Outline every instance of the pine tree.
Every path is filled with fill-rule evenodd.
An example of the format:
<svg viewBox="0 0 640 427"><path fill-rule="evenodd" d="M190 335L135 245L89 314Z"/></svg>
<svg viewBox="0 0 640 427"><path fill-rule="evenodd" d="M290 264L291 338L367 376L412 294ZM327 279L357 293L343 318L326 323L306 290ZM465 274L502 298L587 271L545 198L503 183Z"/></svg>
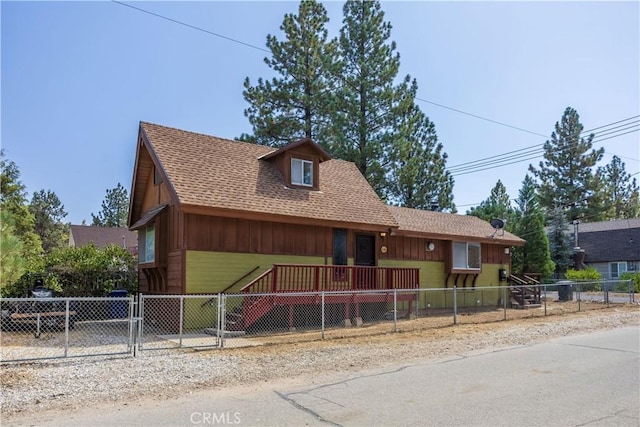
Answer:
<svg viewBox="0 0 640 427"><path fill-rule="evenodd" d="M389 164L391 146L394 142L398 120L406 114L413 105L417 85L407 75L400 84L394 84L398 75L400 62L395 43L389 41L392 24L384 21L384 14L378 1L348 0L343 7L343 23L338 40L340 60L340 69L338 75L339 87L331 105L335 110L329 151L338 157L353 162L380 196L385 197L385 169Z"/></svg>
<svg viewBox="0 0 640 427"><path fill-rule="evenodd" d="M551 210L550 223L550 230L548 235L550 256L555 265L555 278L562 278L564 274L572 264L572 244L570 235L567 234L568 224L565 214L562 208L558 207Z"/></svg>
<svg viewBox="0 0 640 427"><path fill-rule="evenodd" d="M625 167L625 163L618 157L614 155L610 164L598 169L598 174L603 185L603 189L606 199L605 203L608 208L606 219L616 219L635 218L640 216L639 191L637 183L635 178L631 179L631 175L626 172Z"/></svg>
<svg viewBox="0 0 640 427"><path fill-rule="evenodd" d="M490 196L477 207L473 207L465 213L477 217L489 222L492 219L501 219L506 220L506 230L512 231L512 225L513 209L511 206L510 198L506 191L506 187L499 179L491 191Z"/></svg>
<svg viewBox="0 0 640 427"><path fill-rule="evenodd" d="M245 81L243 95L250 105L245 113L253 127L253 135L243 134L239 139L278 147L294 140L306 137L322 144L325 138L324 131L329 120L327 110L330 103L331 69L337 61L335 42L328 42L328 33L325 26L329 19L323 5L314 0L302 0L297 15L286 14L280 29L284 32L285 40L279 41L274 35L268 35L266 44L272 54L271 58L265 58L265 63L279 75L270 81L259 79L257 86L252 86L248 77Z"/></svg>
<svg viewBox="0 0 640 427"><path fill-rule="evenodd" d="M23 256L23 246L22 242L15 233L14 222L12 215L8 210L3 209L0 213L0 294L6 296L6 290L8 285L18 280L23 274L25 270L25 260Z"/></svg>
<svg viewBox="0 0 640 427"><path fill-rule="evenodd" d="M519 196L515 201L516 207L513 219L513 232L526 241L524 246L514 248L512 255L512 268L517 274L532 273L540 273L543 277L547 277L554 271L555 265L551 259L549 247L549 240L544 227L544 214L539 205L534 181L530 176L526 175L519 192Z"/></svg>
<svg viewBox="0 0 640 427"><path fill-rule="evenodd" d="M4 150L0 150L0 210L9 212L13 222L13 233L20 240L22 249L22 256L25 262L37 262L42 252L42 243L39 237L35 232L35 220L28 208L26 192L25 187L20 180L20 173L19 169L15 163L5 157Z"/></svg>
<svg viewBox="0 0 640 427"><path fill-rule="evenodd" d="M40 237L44 252L48 253L55 248L64 246L67 232L67 225L63 224L63 220L67 215L61 202L56 194L49 190L40 190L32 195L32 199L28 209L34 217L35 227L35 231Z"/></svg>
<svg viewBox="0 0 640 427"><path fill-rule="evenodd" d="M407 207L421 209L432 209L434 205L446 210L455 210L452 191L454 182L452 176L446 169L447 154L443 152L443 145L438 142L434 123L415 105L402 120L397 131L397 138L391 146L390 151L386 191L386 198L391 202Z"/></svg>
<svg viewBox="0 0 640 427"><path fill-rule="evenodd" d="M112 189L107 189L105 198L102 204L102 209L97 215L91 214L93 221L92 225L96 226L113 227L125 227L128 219L128 214L129 198L127 194L127 191L119 182L116 188Z"/></svg>
<svg viewBox="0 0 640 427"><path fill-rule="evenodd" d="M596 164L603 157L604 149L592 150L593 133L586 138L581 137L583 126L580 122L578 113L574 109L567 107L560 122L556 124L550 140L546 141L544 145L544 161L540 162L537 169L530 165L529 169L538 181L540 202L542 207L550 211L557 207L566 208L569 220L573 220L585 218L591 221L601 220L605 214L598 190L601 184L593 169Z"/></svg>

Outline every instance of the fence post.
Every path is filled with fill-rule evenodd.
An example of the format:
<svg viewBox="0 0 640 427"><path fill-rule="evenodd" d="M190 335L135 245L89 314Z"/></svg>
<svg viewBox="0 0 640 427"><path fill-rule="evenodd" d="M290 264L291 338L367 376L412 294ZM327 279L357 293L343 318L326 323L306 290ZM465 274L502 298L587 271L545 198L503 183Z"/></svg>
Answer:
<svg viewBox="0 0 640 427"><path fill-rule="evenodd" d="M634 303L635 291L635 287L634 282L631 278L628 282L629 297L629 301L630 303Z"/></svg>
<svg viewBox="0 0 640 427"><path fill-rule="evenodd" d="M216 304L216 332L217 344L219 348L221 345L221 293L217 293Z"/></svg>
<svg viewBox="0 0 640 427"><path fill-rule="evenodd" d="M179 348L183 347L182 342L183 344L183 329L184 309L184 305L186 301L184 295L181 295L179 298L180 305L179 314Z"/></svg>
<svg viewBox="0 0 640 427"><path fill-rule="evenodd" d="M67 297L65 304L65 343L64 358L68 357L69 341L69 333L70 311L70 301Z"/></svg>
<svg viewBox="0 0 640 427"><path fill-rule="evenodd" d="M133 344L135 349L137 344L138 350L143 351L144 323L144 312L145 298L143 294L138 294L138 300L137 315L133 319L135 322L135 328L134 333L137 339L135 340L138 342ZM134 354L135 357L135 350Z"/></svg>
<svg viewBox="0 0 640 427"><path fill-rule="evenodd" d="M453 320L453 324L456 325L457 323L457 285L454 285L453 290L453 314L454 312Z"/></svg>
<svg viewBox="0 0 640 427"><path fill-rule="evenodd" d="M393 303L394 307L393 311L394 315L394 332L397 332L397 289L394 289L393 292Z"/></svg>
<svg viewBox="0 0 640 427"><path fill-rule="evenodd" d="M581 311L581 294L580 296L581 288L580 283L581 282L577 281L577 293L578 307L578 311Z"/></svg>
<svg viewBox="0 0 640 427"><path fill-rule="evenodd" d="M543 283L544 301L544 316L547 316L547 287L546 282L544 285Z"/></svg>
<svg viewBox="0 0 640 427"><path fill-rule="evenodd" d="M220 315L221 325L220 332L221 330L221 335L220 348L224 348L225 339L226 317L226 294L222 294L221 297L221 306ZM244 300L240 303L244 304Z"/></svg>
<svg viewBox="0 0 640 427"><path fill-rule="evenodd" d="M321 292L321 338L324 339L325 337L325 291Z"/></svg>
<svg viewBox="0 0 640 427"><path fill-rule="evenodd" d="M507 295L507 290L506 286L504 286L502 287L503 299L503 320L507 321L507 302L506 300L507 298L506 293Z"/></svg>

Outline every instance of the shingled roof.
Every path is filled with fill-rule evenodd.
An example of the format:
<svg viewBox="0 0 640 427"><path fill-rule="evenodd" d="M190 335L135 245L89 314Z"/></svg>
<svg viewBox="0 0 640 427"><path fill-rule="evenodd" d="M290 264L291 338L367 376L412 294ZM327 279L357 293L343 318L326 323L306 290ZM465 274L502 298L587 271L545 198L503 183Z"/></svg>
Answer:
<svg viewBox="0 0 640 427"><path fill-rule="evenodd" d="M628 219L588 223L580 223L578 226L578 244L585 252L585 263L625 261L640 261L640 218L634 219Z"/></svg>
<svg viewBox="0 0 640 427"><path fill-rule="evenodd" d="M247 212L341 223L364 224L378 228L396 228L396 220L353 163L335 159L325 161L319 164L319 191L286 187L280 174L274 164L262 159L277 150L270 147L214 137L149 123L141 122L140 127L143 136L168 179L181 205L220 209L232 212Z"/></svg>
<svg viewBox="0 0 640 427"><path fill-rule="evenodd" d="M81 247L93 243L100 248L110 245L122 246L128 249L137 247L138 243L137 238L137 233L126 228L112 227L89 226L83 225L70 225L69 241L69 245L75 247Z"/></svg>
<svg viewBox="0 0 640 427"><path fill-rule="evenodd" d="M508 232L500 230L498 232L487 222L477 217L468 215L461 215L399 207L389 207L399 225L398 231L403 234L413 234L420 236L449 240L475 241L489 243L521 246L525 244L524 240Z"/></svg>

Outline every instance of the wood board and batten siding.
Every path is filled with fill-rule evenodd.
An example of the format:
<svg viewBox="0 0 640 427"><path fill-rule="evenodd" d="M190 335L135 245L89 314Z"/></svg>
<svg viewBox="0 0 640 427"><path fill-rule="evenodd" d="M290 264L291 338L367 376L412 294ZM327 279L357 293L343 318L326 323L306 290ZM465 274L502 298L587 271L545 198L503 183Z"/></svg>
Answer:
<svg viewBox="0 0 640 427"><path fill-rule="evenodd" d="M192 214L185 214L185 245L187 249L185 257L185 293L222 292L236 292L253 279L268 270L275 264L300 264L329 265L333 263L333 238L334 228L307 224L288 224L270 221ZM355 235L366 232L357 230L346 230L347 238L347 263L353 265ZM368 232L372 236L376 233Z"/></svg>

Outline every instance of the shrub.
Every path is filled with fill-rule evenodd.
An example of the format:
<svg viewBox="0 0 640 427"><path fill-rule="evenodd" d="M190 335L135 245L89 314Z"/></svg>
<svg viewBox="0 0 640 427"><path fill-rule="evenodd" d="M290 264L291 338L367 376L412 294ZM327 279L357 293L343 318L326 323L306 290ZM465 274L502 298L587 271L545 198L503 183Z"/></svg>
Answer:
<svg viewBox="0 0 640 427"><path fill-rule="evenodd" d="M586 269L580 270L568 270L565 275L566 279L578 282L586 282L583 284L581 284L581 291L601 291L601 283L599 283L602 279L601 275L595 268L591 267L587 267Z"/></svg>
<svg viewBox="0 0 640 427"><path fill-rule="evenodd" d="M620 275L620 279L623 280L631 280L633 281L633 285L634 291L636 293L640 292L640 272L625 272Z"/></svg>

